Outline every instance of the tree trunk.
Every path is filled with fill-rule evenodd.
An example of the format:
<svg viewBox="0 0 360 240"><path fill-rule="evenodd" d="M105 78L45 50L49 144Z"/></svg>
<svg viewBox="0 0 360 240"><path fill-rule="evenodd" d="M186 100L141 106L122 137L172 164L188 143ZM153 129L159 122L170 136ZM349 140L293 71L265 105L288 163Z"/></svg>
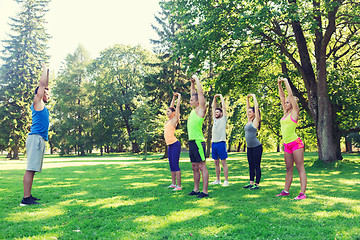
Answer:
<svg viewBox="0 0 360 240"><path fill-rule="evenodd" d="M9 149L8 154L7 152L7 157L5 158L10 158L11 160L12 156L12 149Z"/></svg>
<svg viewBox="0 0 360 240"><path fill-rule="evenodd" d="M237 147L237 152L240 152L241 150L241 145L242 145L240 141Z"/></svg>
<svg viewBox="0 0 360 240"><path fill-rule="evenodd" d="M13 148L13 155L11 159L14 160L18 160L19 158L18 153L19 155L19 148L20 147L16 146L14 147Z"/></svg>
<svg viewBox="0 0 360 240"><path fill-rule="evenodd" d="M53 146L52 141L49 141L50 151L51 156L53 153Z"/></svg>
<svg viewBox="0 0 360 240"><path fill-rule="evenodd" d="M135 153L139 153L140 151L138 143L134 141L133 143L132 141L132 151Z"/></svg>
<svg viewBox="0 0 360 240"><path fill-rule="evenodd" d="M351 140L347 135L345 138L346 151L350 153L353 152L352 148L352 144Z"/></svg>
<svg viewBox="0 0 360 240"><path fill-rule="evenodd" d="M163 156L162 155L161 159L165 159L168 158L168 147L169 146L165 145L165 152Z"/></svg>
<svg viewBox="0 0 360 240"><path fill-rule="evenodd" d="M339 128L339 124L335 123L334 122L334 127L335 137L334 141L335 147L336 159L338 160L342 160L343 158L341 152L341 146L340 146L342 134L340 129Z"/></svg>
<svg viewBox="0 0 360 240"><path fill-rule="evenodd" d="M340 159L338 158L336 151L337 147L335 143L336 136L334 126L335 121L333 117L333 108L331 104L328 92L328 88L326 70L326 50L322 50L317 64L318 80L317 85L318 101L318 115L317 122L315 122L318 142L318 146L319 158L326 162L332 162Z"/></svg>
<svg viewBox="0 0 360 240"><path fill-rule="evenodd" d="M100 149L101 156L103 156L103 146L101 146Z"/></svg>
<svg viewBox="0 0 360 240"><path fill-rule="evenodd" d="M334 128L335 120L333 116L333 111L328 92L326 69L326 50L332 34L336 31L335 23L336 7L334 7L334 11L330 13L328 26L324 35L321 31L322 27L322 22L320 17L315 18L315 21L318 26L315 30L315 40L316 76L315 73L310 56L310 52L307 46L307 42L304 34L302 28L300 21L296 20L291 22L296 41L301 64L300 64L294 59L292 54L290 54L282 49L286 55L298 70L302 77L307 90L308 104L310 110L315 124L317 136L318 150L319 158L325 162L332 162L340 159L337 152L336 139ZM297 4L295 0L288 0L290 4ZM295 7L292 13L297 14ZM316 0L313 4L317 4Z"/></svg>
<svg viewBox="0 0 360 240"><path fill-rule="evenodd" d="M206 157L209 158L211 149L211 145L212 131L212 117L210 113L211 111L211 104L209 104L208 113L209 113L208 116L207 133L206 146L207 150L206 148Z"/></svg>

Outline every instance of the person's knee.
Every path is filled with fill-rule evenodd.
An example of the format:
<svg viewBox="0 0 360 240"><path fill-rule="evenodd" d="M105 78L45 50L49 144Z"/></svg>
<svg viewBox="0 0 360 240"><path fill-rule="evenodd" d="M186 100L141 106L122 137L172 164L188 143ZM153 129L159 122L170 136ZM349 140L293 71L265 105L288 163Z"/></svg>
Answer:
<svg viewBox="0 0 360 240"><path fill-rule="evenodd" d="M196 163L192 163L192 168L194 172L197 171L199 171L199 165Z"/></svg>
<svg viewBox="0 0 360 240"><path fill-rule="evenodd" d="M227 167L227 160L225 159L220 161L222 162L221 163L223 167Z"/></svg>
<svg viewBox="0 0 360 240"><path fill-rule="evenodd" d="M220 160L214 160L214 162L216 166L220 166Z"/></svg>
<svg viewBox="0 0 360 240"><path fill-rule="evenodd" d="M302 166L296 166L299 173L300 174L305 173L305 170L304 165L300 165Z"/></svg>
<svg viewBox="0 0 360 240"><path fill-rule="evenodd" d="M295 167L291 166L286 166L286 172L293 172L293 168Z"/></svg>
<svg viewBox="0 0 360 240"><path fill-rule="evenodd" d="M199 168L201 172L202 171L207 170L206 163L207 162L203 162L199 164Z"/></svg>

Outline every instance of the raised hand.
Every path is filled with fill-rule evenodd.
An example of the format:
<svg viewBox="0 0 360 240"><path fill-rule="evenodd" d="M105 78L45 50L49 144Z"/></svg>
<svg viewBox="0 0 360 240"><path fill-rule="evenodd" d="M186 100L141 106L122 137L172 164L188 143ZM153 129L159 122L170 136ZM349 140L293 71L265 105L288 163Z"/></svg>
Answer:
<svg viewBox="0 0 360 240"><path fill-rule="evenodd" d="M194 74L191 79L194 83L196 81L200 79L197 77L198 76Z"/></svg>

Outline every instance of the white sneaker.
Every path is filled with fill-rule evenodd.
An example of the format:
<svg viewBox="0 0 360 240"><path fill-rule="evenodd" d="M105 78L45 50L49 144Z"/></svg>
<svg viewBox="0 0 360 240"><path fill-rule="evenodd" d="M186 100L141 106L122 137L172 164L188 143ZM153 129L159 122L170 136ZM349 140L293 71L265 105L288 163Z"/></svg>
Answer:
<svg viewBox="0 0 360 240"><path fill-rule="evenodd" d="M215 180L214 182L210 183L212 185L221 184L221 181Z"/></svg>
<svg viewBox="0 0 360 240"><path fill-rule="evenodd" d="M167 187L168 188L176 188L177 186L172 184Z"/></svg>
<svg viewBox="0 0 360 240"><path fill-rule="evenodd" d="M228 181L223 181L225 182L221 185L224 186L229 186L229 185Z"/></svg>

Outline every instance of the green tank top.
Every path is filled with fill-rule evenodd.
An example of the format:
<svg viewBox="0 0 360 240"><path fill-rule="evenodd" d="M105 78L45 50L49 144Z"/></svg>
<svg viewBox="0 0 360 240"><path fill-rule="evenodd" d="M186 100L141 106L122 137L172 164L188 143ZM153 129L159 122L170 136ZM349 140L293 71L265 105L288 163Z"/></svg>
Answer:
<svg viewBox="0 0 360 240"><path fill-rule="evenodd" d="M282 118L280 121L281 127L281 131L285 145L286 144L294 141L299 138L298 137L295 132L295 131L297 124L298 123L291 118L291 114L289 114L286 118Z"/></svg>
<svg viewBox="0 0 360 240"><path fill-rule="evenodd" d="M205 141L205 139L202 132L202 126L204 119L204 118L199 117L196 113L194 109L193 109L190 114L187 123L187 127L189 140L200 140Z"/></svg>

